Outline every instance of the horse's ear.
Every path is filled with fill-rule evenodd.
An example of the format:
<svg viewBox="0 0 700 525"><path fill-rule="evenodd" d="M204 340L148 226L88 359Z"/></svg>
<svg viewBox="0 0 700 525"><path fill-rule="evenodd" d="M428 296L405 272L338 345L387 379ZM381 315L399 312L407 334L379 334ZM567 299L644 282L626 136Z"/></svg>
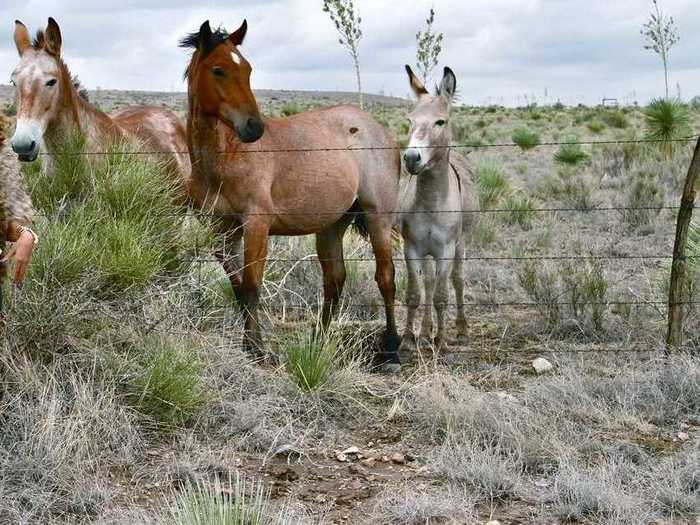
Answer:
<svg viewBox="0 0 700 525"><path fill-rule="evenodd" d="M28 49L32 47L31 42L31 38L28 29L21 21L17 20L15 22L15 27L14 38L17 49L20 56Z"/></svg>
<svg viewBox="0 0 700 525"><path fill-rule="evenodd" d="M242 45L246 35L248 27L247 20L244 20L240 28L230 35L229 38L230 42L235 46Z"/></svg>
<svg viewBox="0 0 700 525"><path fill-rule="evenodd" d="M453 71L448 67L444 67L444 75L440 85L438 89L438 94L444 98L451 104L456 92L456 77Z"/></svg>
<svg viewBox="0 0 700 525"><path fill-rule="evenodd" d="M198 40L200 49L208 50L209 49L213 34L211 29L209 20L206 20L200 27Z"/></svg>
<svg viewBox="0 0 700 525"><path fill-rule="evenodd" d="M60 29L56 21L51 17L49 17L45 35L46 43L45 48L48 53L58 58L61 52L62 38Z"/></svg>
<svg viewBox="0 0 700 525"><path fill-rule="evenodd" d="M405 68L409 78L409 82L412 89L417 98L419 98L423 95L428 94L428 92L424 85L418 78L414 73L412 69L409 65L406 65Z"/></svg>

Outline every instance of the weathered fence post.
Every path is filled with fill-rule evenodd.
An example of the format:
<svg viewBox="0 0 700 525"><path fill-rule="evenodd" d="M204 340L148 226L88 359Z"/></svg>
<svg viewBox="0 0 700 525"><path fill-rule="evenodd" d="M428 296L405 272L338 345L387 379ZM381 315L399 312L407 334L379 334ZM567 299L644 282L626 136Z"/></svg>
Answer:
<svg viewBox="0 0 700 525"><path fill-rule="evenodd" d="M696 184L700 175L700 139L698 139L683 190L680 208L678 214L670 284L669 288L668 311L668 330L666 342L666 353L682 345L683 333L683 304L686 299L687 263L685 254L689 229L695 204Z"/></svg>

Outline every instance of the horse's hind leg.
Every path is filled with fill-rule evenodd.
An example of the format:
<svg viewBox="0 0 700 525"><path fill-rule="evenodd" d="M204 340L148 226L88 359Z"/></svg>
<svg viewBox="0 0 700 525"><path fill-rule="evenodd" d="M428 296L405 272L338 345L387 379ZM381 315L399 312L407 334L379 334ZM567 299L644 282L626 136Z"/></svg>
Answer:
<svg viewBox="0 0 700 525"><path fill-rule="evenodd" d="M397 331L395 313L395 270L393 262L392 243L392 224L393 218L390 214L372 213L366 213L368 231L373 249L376 263L375 279L382 295L385 306L387 329L385 336L384 361L384 369L391 372L396 371L400 368L400 361L398 351L400 340Z"/></svg>
<svg viewBox="0 0 700 525"><path fill-rule="evenodd" d="M346 271L343 253L343 240L344 234L351 220L342 219L341 221L316 235L316 247L323 273L324 301L322 315L322 327L325 332L334 316L335 316L342 293L346 277Z"/></svg>
<svg viewBox="0 0 700 525"><path fill-rule="evenodd" d="M468 337L467 328L467 323L464 306L464 279L463 275L464 257L464 247L463 240L460 240L457 245L451 277L452 283L455 291L457 307L456 320L457 335L460 340L464 340Z"/></svg>

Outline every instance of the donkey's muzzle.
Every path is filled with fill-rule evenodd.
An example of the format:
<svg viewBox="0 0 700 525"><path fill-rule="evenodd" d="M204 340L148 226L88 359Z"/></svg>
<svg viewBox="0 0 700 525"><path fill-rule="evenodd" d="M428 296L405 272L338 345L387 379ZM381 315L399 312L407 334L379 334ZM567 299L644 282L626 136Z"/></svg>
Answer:
<svg viewBox="0 0 700 525"><path fill-rule="evenodd" d="M18 159L23 162L33 162L38 157L39 149L38 145L35 140L27 139L20 139L18 140L13 140L11 144L13 151L18 155Z"/></svg>
<svg viewBox="0 0 700 525"><path fill-rule="evenodd" d="M416 175L420 171L422 158L419 150L412 149L407 151L404 155L404 160L405 166L407 170L410 174Z"/></svg>

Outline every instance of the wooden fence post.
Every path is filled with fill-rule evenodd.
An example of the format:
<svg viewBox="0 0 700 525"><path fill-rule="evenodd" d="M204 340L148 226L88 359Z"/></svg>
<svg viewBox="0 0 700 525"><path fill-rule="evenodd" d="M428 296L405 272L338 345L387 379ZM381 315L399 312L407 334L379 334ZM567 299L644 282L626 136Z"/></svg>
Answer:
<svg viewBox="0 0 700 525"><path fill-rule="evenodd" d="M695 188L700 175L700 139L698 139L683 190L680 208L678 214L670 284L669 288L668 311L668 330L666 342L666 353L670 352L674 348L681 346L683 342L683 304L686 300L687 265L686 256L686 248L689 229L691 222L696 193Z"/></svg>

